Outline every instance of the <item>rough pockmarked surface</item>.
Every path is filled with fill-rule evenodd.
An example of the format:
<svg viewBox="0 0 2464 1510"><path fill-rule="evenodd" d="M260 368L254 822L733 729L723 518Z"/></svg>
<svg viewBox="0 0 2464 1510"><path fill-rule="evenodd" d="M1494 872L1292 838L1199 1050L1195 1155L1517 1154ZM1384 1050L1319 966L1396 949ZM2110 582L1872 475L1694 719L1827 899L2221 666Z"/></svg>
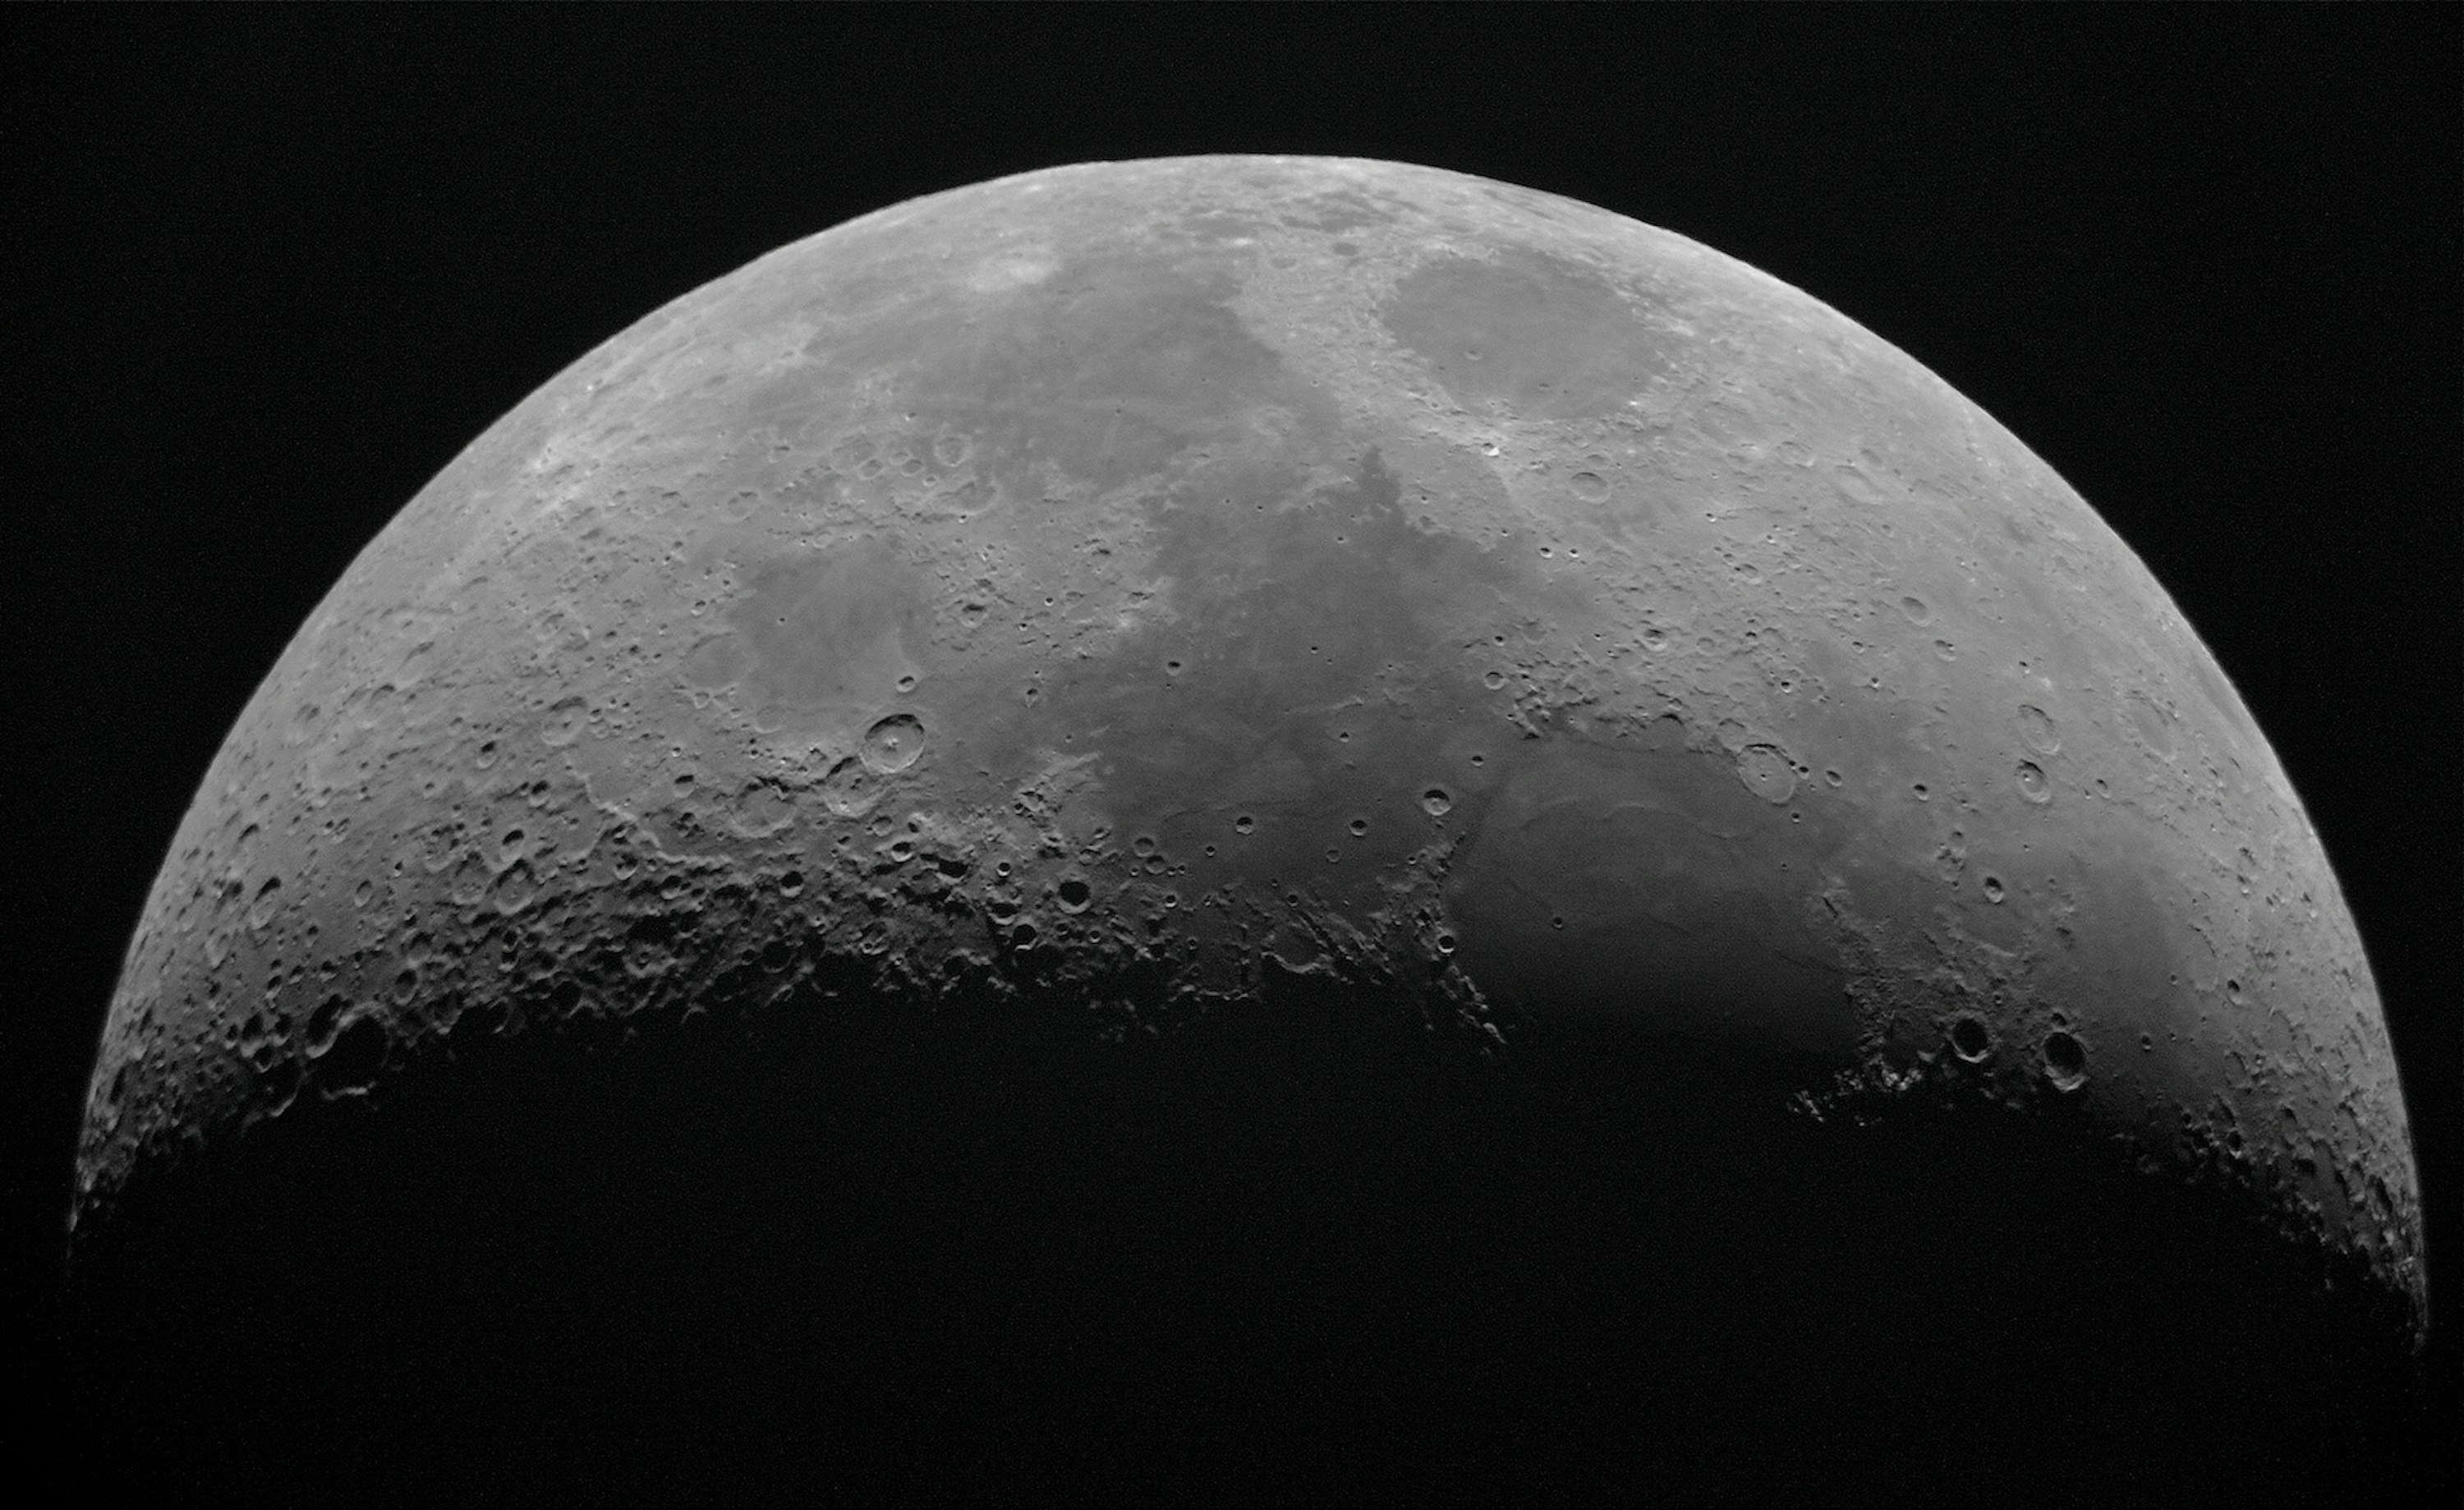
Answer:
<svg viewBox="0 0 2464 1510"><path fill-rule="evenodd" d="M1685 238L1570 201L1427 168L1331 159L1207 158L1063 167L908 202L784 248L663 308L581 360L473 443L361 555L264 681L203 782L136 932L94 1077L78 1172L88 1217L159 1157L313 1099L371 1095L464 1020L663 1016L821 994L869 1012L922 1012L952 999L1067 1016L1094 1037L1166 1034L1296 981L1510 1055L1519 1033L1596 1020L1804 1056L1817 1104L1959 1094L2081 1121L2158 1170L2234 1183L2420 1306L2420 1218L2404 1106L2371 977L2333 875L2267 740L2161 588L2092 509L2010 433L1901 352L1809 297Z"/></svg>

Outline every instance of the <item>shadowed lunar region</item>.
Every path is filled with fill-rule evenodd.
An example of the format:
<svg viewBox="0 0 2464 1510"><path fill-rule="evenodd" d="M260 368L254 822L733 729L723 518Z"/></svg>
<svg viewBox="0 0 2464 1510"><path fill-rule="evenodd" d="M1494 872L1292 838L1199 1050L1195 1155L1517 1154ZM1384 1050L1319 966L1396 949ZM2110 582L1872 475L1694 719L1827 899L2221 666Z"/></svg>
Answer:
<svg viewBox="0 0 2464 1510"><path fill-rule="evenodd" d="M2394 1058L2353 921L2277 758L2194 633L2125 544L2021 442L1900 351L1808 296L1685 238L1573 201L1427 167L1337 159L1214 157L1072 166L911 200L783 248L670 304L581 359L473 442L360 555L267 677L203 781L132 940L90 1087L73 1231L94 1356L143 1360L85 1381L94 1400L194 1436L202 1476L401 1498L1036 1495L1427 1498L2218 1499L2352 1481L2400 1416L2426 1306L2415 1170Z"/></svg>

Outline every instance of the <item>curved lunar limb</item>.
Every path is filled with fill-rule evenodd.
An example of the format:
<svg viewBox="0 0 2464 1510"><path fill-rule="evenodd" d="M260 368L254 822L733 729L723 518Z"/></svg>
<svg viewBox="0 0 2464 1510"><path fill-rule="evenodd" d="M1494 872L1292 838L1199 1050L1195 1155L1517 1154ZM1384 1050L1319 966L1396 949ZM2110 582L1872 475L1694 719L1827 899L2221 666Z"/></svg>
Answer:
<svg viewBox="0 0 2464 1510"><path fill-rule="evenodd" d="M763 1105L897 1102L848 1065L902 1064L935 1131L787 1140L846 1180L888 1140L940 1148L935 1177L980 1155L989 1084L878 1042L1070 1042L1127 1061L1268 1025L1305 1036L1378 1024L1482 1082L1619 1043L1632 1126L1683 1106L1687 1136L1816 1165L1900 1113L1975 1118L2102 1149L2158 1188L2221 1191L2421 1322L2420 1205L2396 1065L2355 926L2284 770L2213 658L2128 546L2025 445L1904 354L1807 295L1685 238L1579 203L1432 168L1338 159L1210 157L1058 167L902 203L781 249L664 307L579 360L471 444L357 559L268 676L205 778L132 941L93 1079L79 1166L81 1230L179 1166L282 1144L282 1124L415 1101L518 1040L652 1041L704 1016L798 1043ZM464 1160L512 1159L545 1121L505 1105L493 1149L441 1138ZM1707 1222L1711 1192L1654 1188Z"/></svg>

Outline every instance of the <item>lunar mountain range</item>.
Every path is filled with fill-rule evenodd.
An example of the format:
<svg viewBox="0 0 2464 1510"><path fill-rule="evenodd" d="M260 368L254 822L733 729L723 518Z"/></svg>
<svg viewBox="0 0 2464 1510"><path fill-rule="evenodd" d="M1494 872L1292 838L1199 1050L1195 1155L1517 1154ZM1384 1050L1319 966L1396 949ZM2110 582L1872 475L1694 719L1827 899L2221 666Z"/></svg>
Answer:
<svg viewBox="0 0 2464 1510"><path fill-rule="evenodd" d="M1525 1038L1597 1024L1789 1066L1801 1110L1820 1119L1946 1098L2076 1128L2164 1179L2239 1189L2298 1240L2345 1255L2421 1319L2421 1218L2406 1113L2373 980L2336 880L2276 754L2195 633L2124 542L2021 441L1911 359L1815 299L1686 238L1573 201L1428 167L1331 158L1209 157L1064 167L912 200L784 247L671 303L580 359L472 443L358 556L267 677L207 773L136 929L92 1080L78 1169L81 1229L194 1147L238 1147L308 1102L368 1101L445 1044L711 1012L1032 1016L1098 1045L1162 1039L1280 994L1396 1025L1472 1062L1510 1062Z"/></svg>

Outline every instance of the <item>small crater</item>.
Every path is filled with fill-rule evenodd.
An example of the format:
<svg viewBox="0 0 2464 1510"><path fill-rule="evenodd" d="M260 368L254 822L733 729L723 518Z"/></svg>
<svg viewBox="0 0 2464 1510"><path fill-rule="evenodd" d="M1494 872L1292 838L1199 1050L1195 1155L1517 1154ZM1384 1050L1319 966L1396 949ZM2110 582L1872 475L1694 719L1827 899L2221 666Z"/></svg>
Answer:
<svg viewBox="0 0 2464 1510"><path fill-rule="evenodd" d="M247 923L251 933L262 932L281 906L281 883L278 877L269 877L260 885L249 910Z"/></svg>
<svg viewBox="0 0 2464 1510"><path fill-rule="evenodd" d="M1899 607L1904 617L1913 625L1921 627L1931 624L1934 616L1932 609L1925 600L1914 595L1905 595L1900 601Z"/></svg>
<svg viewBox="0 0 2464 1510"><path fill-rule="evenodd" d="M2033 762L2022 761L2016 767L2015 778L2022 796L2031 803L2041 805L2050 802L2053 794L2051 785L2043 769Z"/></svg>
<svg viewBox="0 0 2464 1510"><path fill-rule="evenodd" d="M331 1046L340 1024L341 1015L348 1004L340 993L326 997L309 1015L303 1029L303 1042L306 1053L311 1058L322 1056Z"/></svg>
<svg viewBox="0 0 2464 1510"><path fill-rule="evenodd" d="M1991 903L1999 904L2004 901L2006 895L2005 885L1998 877L1989 875L1983 877L1982 888L1986 899Z"/></svg>
<svg viewBox="0 0 2464 1510"><path fill-rule="evenodd" d="M1091 900L1091 888L1085 879L1073 877L1064 879L1057 888L1056 895L1059 905L1064 912L1075 915L1086 911Z"/></svg>
<svg viewBox="0 0 2464 1510"><path fill-rule="evenodd" d="M1840 493L1854 503L1868 505L1880 503L1882 500L1881 492L1867 476L1855 467L1843 464L1834 467L1834 479Z"/></svg>
<svg viewBox="0 0 2464 1510"><path fill-rule="evenodd" d="M2032 704L2020 704L2015 715L2020 740L2038 755L2048 756L2057 753L2061 745L2052 719L2043 709Z"/></svg>
<svg viewBox="0 0 2464 1510"><path fill-rule="evenodd" d="M519 913L534 900L539 888L536 876L527 859L517 859L499 874L490 885L490 900L500 915L510 916Z"/></svg>
<svg viewBox="0 0 2464 1510"><path fill-rule="evenodd" d="M1953 1022L1949 1035L1952 1048L1959 1058L1969 1063L1982 1062L1991 1053L1991 1036L1982 1020L1972 1015L1962 1015Z"/></svg>
<svg viewBox="0 0 2464 1510"><path fill-rule="evenodd" d="M867 731L862 744L862 759L868 767L878 773L889 774L905 770L915 763L924 748L924 730L920 721L912 715L898 714L879 720Z"/></svg>
<svg viewBox="0 0 2464 1510"><path fill-rule="evenodd" d="M1450 794L1442 788L1431 787L1421 794L1421 807L1431 817L1442 817L1451 811L1452 801Z"/></svg>
<svg viewBox="0 0 2464 1510"><path fill-rule="evenodd" d="M1792 799L1798 778L1793 764L1782 750L1772 744L1759 744L1747 746L1739 755L1737 768L1740 779L1749 791L1774 805L1784 805Z"/></svg>
<svg viewBox="0 0 2464 1510"><path fill-rule="evenodd" d="M575 743L588 721L588 704L582 697L574 696L560 699L551 707L541 722L539 734L542 743L552 747L565 747Z"/></svg>
<svg viewBox="0 0 2464 1510"><path fill-rule="evenodd" d="M2057 1030L2047 1034L2042 1043L2042 1056L2047 1077L2057 1088L2065 1092L2074 1091L2085 1082L2086 1075L2086 1056L2084 1046L2077 1036L2067 1031Z"/></svg>
<svg viewBox="0 0 2464 1510"><path fill-rule="evenodd" d="M381 1021L373 1013L357 1016L335 1036L319 1061L318 1077L330 1094L357 1094L365 1091L383 1069L388 1047L388 1036Z"/></svg>
<svg viewBox="0 0 2464 1510"><path fill-rule="evenodd" d="M844 818L858 817L870 811L881 795L864 763L854 756L841 758L830 769L818 788L823 803L834 815Z"/></svg>
<svg viewBox="0 0 2464 1510"><path fill-rule="evenodd" d="M790 871L785 873L779 878L778 886L781 896L791 899L800 896L804 888L805 880L803 875L799 871Z"/></svg>
<svg viewBox="0 0 2464 1510"><path fill-rule="evenodd" d="M1246 813L1236 816L1233 826L1237 834L1245 835L1252 833L1256 826L1254 817Z"/></svg>
<svg viewBox="0 0 2464 1510"><path fill-rule="evenodd" d="M1456 936L1450 932L1441 932L1436 936L1435 944L1438 952L1442 956L1451 955L1459 945Z"/></svg>
<svg viewBox="0 0 2464 1510"><path fill-rule="evenodd" d="M2132 725L2148 749L2160 759L2169 762L2176 756L2176 744L2173 716L2145 694L2133 692L2126 700L2125 709Z"/></svg>
<svg viewBox="0 0 2464 1510"><path fill-rule="evenodd" d="M1609 489L1607 482L1599 474L1588 471L1574 473L1569 479L1570 490L1579 499L1587 502L1595 502L1603 500L1608 497Z"/></svg>
<svg viewBox="0 0 2464 1510"><path fill-rule="evenodd" d="M1349 823L1348 831L1355 839L1364 837L1369 830L1369 824L1365 817L1354 816Z"/></svg>
<svg viewBox="0 0 2464 1510"><path fill-rule="evenodd" d="M260 1077L260 1094L270 1114L278 1115L289 1106L296 1095L299 1078L299 1068L296 1060L281 1058L267 1062L251 1061Z"/></svg>

